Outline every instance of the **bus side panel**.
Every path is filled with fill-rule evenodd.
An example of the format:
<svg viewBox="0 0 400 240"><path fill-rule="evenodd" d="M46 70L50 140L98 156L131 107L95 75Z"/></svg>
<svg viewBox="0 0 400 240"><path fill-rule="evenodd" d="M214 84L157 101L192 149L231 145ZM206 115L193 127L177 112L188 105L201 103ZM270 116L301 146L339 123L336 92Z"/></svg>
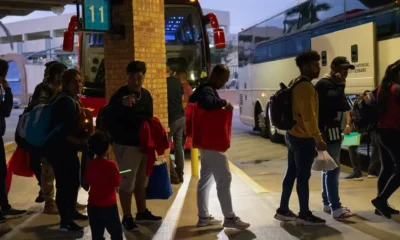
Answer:
<svg viewBox="0 0 400 240"><path fill-rule="evenodd" d="M355 70L349 72L346 83L346 94L360 94L367 90L371 90L375 88L376 84L376 50L376 40L375 23L370 23L347 29L337 32L339 41L338 52L337 51L338 56L345 56L352 64L356 66Z"/></svg>
<svg viewBox="0 0 400 240"><path fill-rule="evenodd" d="M295 58L288 58L284 59L273 61L253 65L252 70L252 78L253 96L254 100L260 102L264 111L266 111L267 104L271 96L280 89L279 84L282 82L287 85L288 85L291 80L299 76L299 71L295 63Z"/></svg>
<svg viewBox="0 0 400 240"><path fill-rule="evenodd" d="M255 127L254 126L254 109L253 105L251 87L252 79L251 70L252 66L250 63L249 65L239 68L239 74L238 78L239 84L239 100L240 118L241 122L247 125Z"/></svg>
<svg viewBox="0 0 400 240"><path fill-rule="evenodd" d="M330 33L332 34L328 34L314 38L312 38L311 42L312 50L316 51L321 55L321 59L320 63L321 69L320 77L318 79L312 80L314 84L318 82L325 74L330 72L330 68L331 62L336 55L335 49L336 51L337 47L337 41L335 33Z"/></svg>
<svg viewBox="0 0 400 240"><path fill-rule="evenodd" d="M322 67L321 75L330 72L330 64L334 57L341 56L347 57L350 62L356 66L355 71L349 71L349 74L347 78L346 89L346 94L360 94L367 90L372 90L375 86L376 73L375 64L376 51L375 26L374 22L351 28L346 29L318 37L312 39L312 48L320 52L326 51L327 56L326 61L326 66Z"/></svg>
<svg viewBox="0 0 400 240"><path fill-rule="evenodd" d="M395 62L400 59L400 55L397 49L399 48L400 44L400 37L395 37L397 38L392 38L387 40L379 41L378 40L377 49L378 58L377 67L378 65L377 71L377 75L378 81L376 82L380 83L384 77L387 66Z"/></svg>

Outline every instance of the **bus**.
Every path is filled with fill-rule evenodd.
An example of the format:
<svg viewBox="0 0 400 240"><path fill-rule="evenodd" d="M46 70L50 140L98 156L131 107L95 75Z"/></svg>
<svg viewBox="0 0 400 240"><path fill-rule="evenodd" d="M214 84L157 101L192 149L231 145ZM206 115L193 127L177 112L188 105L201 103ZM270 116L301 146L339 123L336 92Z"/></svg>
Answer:
<svg viewBox="0 0 400 240"><path fill-rule="evenodd" d="M355 70L349 72L346 87L346 94L350 103L360 94L367 90L375 88L384 75L387 66L400 58L395 49L400 45L400 7L397 0L309 0L301 2L284 12L266 20L239 33L239 107L241 122L252 127L255 131L259 131L261 136L269 139L273 142L282 142L285 132L274 127L270 120L268 103L270 98L279 88L279 82L288 83L299 75L299 71L295 63L295 56L305 50L316 50L321 56L321 76L330 72L330 63L335 56L345 56L356 66Z"/></svg>
<svg viewBox="0 0 400 240"><path fill-rule="evenodd" d="M211 13L204 16L198 0L165 0L165 37L167 61L174 72L187 72L190 84L195 87L205 79L210 70L211 64L210 43L207 30L211 28L214 40L213 46L217 49L223 49L226 47L224 31L219 26L218 20L215 14ZM103 33L83 32L79 34L78 58L79 60L79 68L84 78L84 86L82 96L82 102L85 107L94 109L93 116L96 117L100 108L106 104L105 87L105 79ZM75 32L78 25L78 19L75 15L71 17L68 29L64 32L64 51L72 51Z"/></svg>

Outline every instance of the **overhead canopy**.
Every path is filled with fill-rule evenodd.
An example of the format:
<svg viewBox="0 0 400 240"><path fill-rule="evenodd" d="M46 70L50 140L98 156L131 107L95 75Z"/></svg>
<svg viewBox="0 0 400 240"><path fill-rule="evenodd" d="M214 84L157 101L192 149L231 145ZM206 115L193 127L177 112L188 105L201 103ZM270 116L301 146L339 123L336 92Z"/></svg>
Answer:
<svg viewBox="0 0 400 240"><path fill-rule="evenodd" d="M57 6L64 6L67 4L72 4L74 0L0 0L0 19L7 16L11 15L20 16L25 16L36 10L47 11L51 11L51 8Z"/></svg>

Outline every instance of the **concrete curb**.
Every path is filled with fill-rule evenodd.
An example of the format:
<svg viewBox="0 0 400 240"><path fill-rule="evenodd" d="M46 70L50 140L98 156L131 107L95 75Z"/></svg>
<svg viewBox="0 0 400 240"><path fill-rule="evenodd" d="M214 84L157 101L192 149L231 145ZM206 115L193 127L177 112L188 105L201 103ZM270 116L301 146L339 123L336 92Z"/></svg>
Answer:
<svg viewBox="0 0 400 240"><path fill-rule="evenodd" d="M15 150L17 146L18 145L14 142L9 142L4 144L5 152L10 152Z"/></svg>

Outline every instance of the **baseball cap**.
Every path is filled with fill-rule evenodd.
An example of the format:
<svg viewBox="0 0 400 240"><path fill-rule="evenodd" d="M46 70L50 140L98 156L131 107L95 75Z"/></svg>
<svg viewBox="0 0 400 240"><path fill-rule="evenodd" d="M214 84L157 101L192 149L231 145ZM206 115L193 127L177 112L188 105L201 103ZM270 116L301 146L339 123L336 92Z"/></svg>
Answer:
<svg viewBox="0 0 400 240"><path fill-rule="evenodd" d="M331 64L332 67L347 67L352 70L356 69L355 68L355 66L350 63L347 59L348 58L340 56L335 58L334 58Z"/></svg>

